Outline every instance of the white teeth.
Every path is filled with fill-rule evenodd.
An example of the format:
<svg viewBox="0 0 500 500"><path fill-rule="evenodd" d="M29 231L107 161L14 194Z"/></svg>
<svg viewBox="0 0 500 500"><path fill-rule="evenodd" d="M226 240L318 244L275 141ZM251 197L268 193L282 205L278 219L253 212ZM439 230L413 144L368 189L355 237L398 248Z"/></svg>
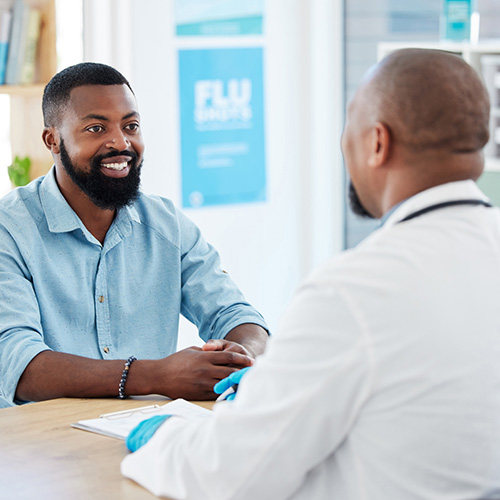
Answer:
<svg viewBox="0 0 500 500"><path fill-rule="evenodd" d="M121 163L115 163L101 164L106 168L107 168L115 170L122 170L127 166L127 162L123 162Z"/></svg>

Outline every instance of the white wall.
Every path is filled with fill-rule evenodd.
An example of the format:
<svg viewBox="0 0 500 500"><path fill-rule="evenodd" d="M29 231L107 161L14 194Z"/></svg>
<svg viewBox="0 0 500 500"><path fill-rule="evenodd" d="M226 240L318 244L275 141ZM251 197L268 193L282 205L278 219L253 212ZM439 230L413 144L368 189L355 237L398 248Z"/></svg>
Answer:
<svg viewBox="0 0 500 500"><path fill-rule="evenodd" d="M224 266L251 302L263 313L273 331L298 282L318 263L343 248L343 171L339 145L343 116L343 17L341 0L268 0L265 13L265 33L263 37L231 39L232 46L251 43L264 45L268 200L260 203L186 210L187 215L200 226L207 240L219 250ZM103 30L86 22L86 39L95 36L99 41L99 45L86 44L86 60L98 60L115 65L129 77L138 99L146 148L145 166L143 172L143 190L165 196L180 204L179 116L177 78L177 49L187 46L202 48L226 43L228 39L175 39L173 2L162 0L116 0L87 0L87 19L99 16L113 23L113 17L102 10L131 7L128 14L121 12L121 24L107 29L113 34L107 47L103 47ZM193 344L195 331L184 322L181 328L180 347ZM130 59L125 61L123 52L130 49Z"/></svg>

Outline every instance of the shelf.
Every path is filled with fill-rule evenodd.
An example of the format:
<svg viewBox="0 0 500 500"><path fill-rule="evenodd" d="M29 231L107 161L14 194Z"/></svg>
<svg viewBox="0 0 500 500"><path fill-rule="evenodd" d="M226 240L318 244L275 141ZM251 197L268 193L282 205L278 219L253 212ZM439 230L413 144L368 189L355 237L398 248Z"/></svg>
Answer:
<svg viewBox="0 0 500 500"><path fill-rule="evenodd" d="M45 84L33 84L29 85L0 85L0 94L5 94L5 95L26 97L31 96L40 96L43 92Z"/></svg>
<svg viewBox="0 0 500 500"><path fill-rule="evenodd" d="M478 52L482 53L493 52L498 52L498 48L500 45L500 38L496 39L485 39L481 40L476 43L472 43L465 41L448 41L444 40L428 41L386 41L378 43L378 51L385 54L398 49L409 48L419 48L445 50L453 52Z"/></svg>
<svg viewBox="0 0 500 500"><path fill-rule="evenodd" d="M377 51L378 59L380 60L391 52L399 49L408 48L438 49L456 53L460 55L479 72L481 72L481 55L488 55L500 53L500 39L485 39L476 43L472 43L465 41L461 42L443 41L421 41L411 42L407 41L403 42L382 42L378 44Z"/></svg>
<svg viewBox="0 0 500 500"><path fill-rule="evenodd" d="M12 157L17 156L23 157L29 156L31 160L31 179L35 178L46 173L52 164L53 160L51 155L45 146L41 138L43 127L43 120L41 107L43 91L46 84L56 72L57 68L56 35L56 0L23 0L33 7L40 9L41 17L40 37L38 42L35 75L35 84L25 85L0 85L0 95L7 95L10 99L10 142Z"/></svg>

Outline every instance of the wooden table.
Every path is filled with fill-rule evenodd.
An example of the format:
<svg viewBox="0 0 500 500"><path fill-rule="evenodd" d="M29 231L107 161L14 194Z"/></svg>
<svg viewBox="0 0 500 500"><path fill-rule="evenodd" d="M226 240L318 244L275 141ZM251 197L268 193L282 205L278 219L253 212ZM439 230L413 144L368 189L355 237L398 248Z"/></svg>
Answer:
<svg viewBox="0 0 500 500"><path fill-rule="evenodd" d="M137 484L123 477L120 472L120 461L128 453L124 441L72 428L70 424L83 419L97 418L101 414L158 403L165 404L166 400L68 399L59 399L0 410L0 498L7 500L137 500L157 498ZM213 402L197 403L208 408L212 408Z"/></svg>

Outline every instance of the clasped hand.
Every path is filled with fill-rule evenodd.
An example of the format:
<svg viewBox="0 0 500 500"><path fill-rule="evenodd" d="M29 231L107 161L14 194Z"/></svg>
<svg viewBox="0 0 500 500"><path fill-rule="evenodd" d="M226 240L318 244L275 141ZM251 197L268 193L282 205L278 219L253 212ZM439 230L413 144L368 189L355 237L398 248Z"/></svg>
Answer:
<svg viewBox="0 0 500 500"><path fill-rule="evenodd" d="M254 361L243 345L222 339L216 339L208 341L202 348L196 347L190 347L175 353L159 361L155 370L155 386L151 392L166 395L173 399L181 397L190 400L209 400L215 398L213 385L241 369L252 366Z"/></svg>

